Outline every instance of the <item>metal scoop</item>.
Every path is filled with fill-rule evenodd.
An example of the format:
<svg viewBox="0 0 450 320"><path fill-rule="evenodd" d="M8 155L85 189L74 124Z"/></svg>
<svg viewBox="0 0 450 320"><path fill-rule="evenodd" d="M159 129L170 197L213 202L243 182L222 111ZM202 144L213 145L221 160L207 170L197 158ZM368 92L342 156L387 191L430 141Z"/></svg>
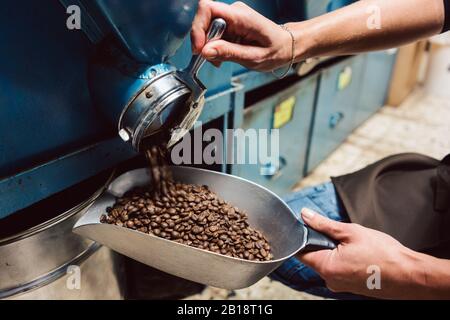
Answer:
<svg viewBox="0 0 450 320"><path fill-rule="evenodd" d="M83 217L77 222L73 229L74 232L98 242L124 255L162 271L193 281L207 285L233 290L247 287L255 283L274 270L289 258L301 251L314 251L324 249L334 249L336 246L334 242L325 236L312 230L297 220L288 205L272 192L248 180L225 174L201 169L177 166L172 168L174 180L184 183L206 185L228 203L245 210L248 214L250 225L263 233L270 243L274 260L262 262L251 261L230 257L199 249L119 226L99 223L101 215L106 213L106 208L114 205L116 198L136 187L148 185L150 181L149 169L138 169L124 174L113 181L103 195L98 198Z"/></svg>

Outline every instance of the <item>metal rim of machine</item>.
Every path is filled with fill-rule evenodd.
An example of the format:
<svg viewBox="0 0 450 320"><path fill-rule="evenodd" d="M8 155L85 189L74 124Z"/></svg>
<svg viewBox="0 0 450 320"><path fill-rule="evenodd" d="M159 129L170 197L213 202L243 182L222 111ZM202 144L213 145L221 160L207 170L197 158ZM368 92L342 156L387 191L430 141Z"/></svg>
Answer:
<svg viewBox="0 0 450 320"><path fill-rule="evenodd" d="M103 246L93 241L78 251L69 258L63 262L58 264L48 270L44 271L36 277L25 279L23 282L17 281L17 284L8 284L4 288L0 288L0 299L5 299L21 295L43 287L62 277L67 274L67 267L71 265L77 265L81 264L98 251ZM51 231L54 228L65 223L69 223L71 218L75 218L79 215L84 213L87 208L101 195L116 175L116 169L112 169L105 180L100 184L98 189L79 204L75 206L47 221L10 237L4 239L0 239L0 252L7 249L16 244L30 245L22 242L29 240ZM26 257L26 259L31 261L33 257Z"/></svg>
<svg viewBox="0 0 450 320"><path fill-rule="evenodd" d="M179 100L191 94L190 90L184 87L179 87L172 91L162 98L160 102L155 108L155 109L144 115L139 122L136 128L132 143L136 150L140 150L141 143L146 136L148 136L147 132L152 123L158 115L162 113L167 107ZM155 113L152 112L155 111Z"/></svg>
<svg viewBox="0 0 450 320"><path fill-rule="evenodd" d="M7 299L16 296L18 296L43 287L62 277L67 274L67 270L68 266L73 265L80 265L92 255L98 251L101 247L103 246L95 242L90 245L88 249L83 252L79 255L52 271L36 279L16 287L8 288L0 291L0 299Z"/></svg>
<svg viewBox="0 0 450 320"><path fill-rule="evenodd" d="M120 117L118 129L122 139L125 131L126 133L126 138L131 141L134 148L138 150L143 138L150 134L158 132L161 128L164 121L159 121L162 123L151 126L156 121L158 116L162 116L168 106L174 103L179 99L191 95L191 89L182 81L177 77L175 71L169 71L158 76L148 82L146 86L135 95L128 105L123 111ZM149 108L150 104L153 107ZM153 132L149 133L150 129Z"/></svg>
<svg viewBox="0 0 450 320"><path fill-rule="evenodd" d="M106 189L110 182L114 179L116 172L114 168L106 181L103 186L81 203L74 207L59 215L55 217L50 220L33 227L25 231L23 231L15 235L0 240L0 247L9 244L45 231L57 224L61 223L68 219L77 213L91 205L94 200L100 196L102 192Z"/></svg>

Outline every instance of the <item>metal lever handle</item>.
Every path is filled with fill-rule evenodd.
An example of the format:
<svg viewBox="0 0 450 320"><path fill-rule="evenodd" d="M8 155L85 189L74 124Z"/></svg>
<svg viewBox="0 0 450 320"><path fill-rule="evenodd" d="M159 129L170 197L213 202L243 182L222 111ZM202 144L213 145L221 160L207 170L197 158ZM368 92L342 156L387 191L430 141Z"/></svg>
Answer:
<svg viewBox="0 0 450 320"><path fill-rule="evenodd" d="M223 35L227 26L226 20L219 18L213 20L207 34L207 43L216 40L220 39ZM193 77L197 77L199 71L207 60L201 55L194 55L192 58L190 63L187 69L187 73Z"/></svg>
<svg viewBox="0 0 450 320"><path fill-rule="evenodd" d="M337 244L331 239L327 236L316 231L310 228L305 226L307 234L307 240L305 246L302 250L302 252L312 252L322 250L332 250L336 248Z"/></svg>

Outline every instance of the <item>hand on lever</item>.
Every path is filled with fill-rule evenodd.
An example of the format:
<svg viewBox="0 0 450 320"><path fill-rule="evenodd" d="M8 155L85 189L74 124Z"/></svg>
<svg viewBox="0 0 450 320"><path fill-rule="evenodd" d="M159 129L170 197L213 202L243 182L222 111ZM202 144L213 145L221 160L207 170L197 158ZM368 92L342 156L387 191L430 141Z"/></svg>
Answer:
<svg viewBox="0 0 450 320"><path fill-rule="evenodd" d="M241 2L236 2L230 5L224 3L207 0L200 0L198 13L194 21L191 35L193 51L196 54L201 54L218 67L222 61L232 61L240 64L248 68L260 71L270 71L276 69L289 63L292 57L291 36L278 25L271 21ZM215 40L205 45L206 41L206 36L210 23L215 18L223 18L227 23L227 29L225 34L223 40Z"/></svg>

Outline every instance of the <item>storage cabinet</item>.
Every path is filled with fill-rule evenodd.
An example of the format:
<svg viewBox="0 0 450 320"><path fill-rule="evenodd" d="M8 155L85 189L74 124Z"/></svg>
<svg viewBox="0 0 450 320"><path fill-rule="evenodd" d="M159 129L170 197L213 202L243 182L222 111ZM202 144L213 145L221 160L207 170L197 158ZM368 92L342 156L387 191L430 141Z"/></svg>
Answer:
<svg viewBox="0 0 450 320"><path fill-rule="evenodd" d="M308 157L306 172L310 172L314 168L344 141L354 128L354 116L356 112L359 101L359 95L364 68L365 56L361 55L344 60L337 64L324 69L321 74L320 82L313 124L311 140Z"/></svg>
<svg viewBox="0 0 450 320"><path fill-rule="evenodd" d="M317 83L317 76L315 75L293 85L288 88L245 109L243 124L243 129L272 129L280 126L279 131L279 160L278 166L274 163L263 163L259 161L257 164L240 164L234 166L233 173L258 183L281 195L288 193L291 189L302 177L308 142L308 138L314 106L315 95ZM241 150L248 161L251 152L247 142L246 150Z"/></svg>
<svg viewBox="0 0 450 320"><path fill-rule="evenodd" d="M386 51L370 53L366 55L365 66L361 83L361 87L358 106L354 118L354 129L360 125L383 106L386 101L394 64L396 57L396 50L393 51Z"/></svg>

